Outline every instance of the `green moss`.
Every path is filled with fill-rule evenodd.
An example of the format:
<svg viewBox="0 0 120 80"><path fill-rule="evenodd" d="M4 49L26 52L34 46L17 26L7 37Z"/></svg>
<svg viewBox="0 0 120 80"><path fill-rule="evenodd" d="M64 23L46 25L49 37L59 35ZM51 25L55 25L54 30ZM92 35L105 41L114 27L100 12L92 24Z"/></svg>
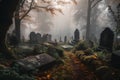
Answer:
<svg viewBox="0 0 120 80"><path fill-rule="evenodd" d="M0 80L36 80L34 78L27 75L20 75L16 72L14 70L8 69L4 69L0 70Z"/></svg>
<svg viewBox="0 0 120 80"><path fill-rule="evenodd" d="M86 50L88 47L89 46L85 43L87 42L81 41L76 45L75 46L72 51L74 52L80 50Z"/></svg>

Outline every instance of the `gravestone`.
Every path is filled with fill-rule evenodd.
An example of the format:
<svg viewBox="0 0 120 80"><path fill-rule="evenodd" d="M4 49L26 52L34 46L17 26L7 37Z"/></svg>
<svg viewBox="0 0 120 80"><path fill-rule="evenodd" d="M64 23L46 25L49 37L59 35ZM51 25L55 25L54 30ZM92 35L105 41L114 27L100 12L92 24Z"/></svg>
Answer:
<svg viewBox="0 0 120 80"><path fill-rule="evenodd" d="M30 43L36 43L37 41L36 33L35 32L31 32L29 36L30 40Z"/></svg>
<svg viewBox="0 0 120 80"><path fill-rule="evenodd" d="M77 42L79 41L79 36L80 34L78 29L76 29L74 33L74 41Z"/></svg>
<svg viewBox="0 0 120 80"><path fill-rule="evenodd" d="M48 42L52 41L52 35L50 34L48 34L47 39Z"/></svg>
<svg viewBox="0 0 120 80"><path fill-rule="evenodd" d="M48 66L46 65L55 61L55 60L56 59L51 56L45 53L44 54L40 54L35 56L31 56L17 61L17 63L21 68L21 70L29 71L34 70L41 67L45 65Z"/></svg>
<svg viewBox="0 0 120 80"><path fill-rule="evenodd" d="M111 52L113 47L114 33L110 28L105 28L105 30L101 33L100 40L99 48L102 49L106 49L106 50Z"/></svg>
<svg viewBox="0 0 120 80"><path fill-rule="evenodd" d="M37 42L40 43L41 43L41 34L39 33L36 34Z"/></svg>
<svg viewBox="0 0 120 80"><path fill-rule="evenodd" d="M67 36L65 36L64 39L64 43L67 43Z"/></svg>

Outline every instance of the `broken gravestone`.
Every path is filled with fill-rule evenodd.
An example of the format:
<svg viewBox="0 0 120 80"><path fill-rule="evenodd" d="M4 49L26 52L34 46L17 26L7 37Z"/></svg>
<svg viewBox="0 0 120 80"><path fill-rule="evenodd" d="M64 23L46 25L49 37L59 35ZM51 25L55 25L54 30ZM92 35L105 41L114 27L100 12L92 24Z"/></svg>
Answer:
<svg viewBox="0 0 120 80"><path fill-rule="evenodd" d="M19 66L21 70L27 71L31 71L39 68L46 65L46 67L48 63L48 65L56 60L54 59L56 58L54 58L49 55L45 53L44 54L40 54L35 56L32 56L19 60L16 62Z"/></svg>
<svg viewBox="0 0 120 80"><path fill-rule="evenodd" d="M109 28L105 28L105 30L101 33L100 40L99 48L102 49L108 50L108 51L112 52L113 44L114 36L114 32Z"/></svg>

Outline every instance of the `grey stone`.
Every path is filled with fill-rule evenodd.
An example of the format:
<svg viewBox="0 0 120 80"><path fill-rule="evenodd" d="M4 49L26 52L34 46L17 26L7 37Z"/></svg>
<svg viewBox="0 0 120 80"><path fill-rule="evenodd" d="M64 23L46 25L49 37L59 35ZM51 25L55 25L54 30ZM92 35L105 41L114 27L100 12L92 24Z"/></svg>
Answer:
<svg viewBox="0 0 120 80"><path fill-rule="evenodd" d="M55 60L55 58L54 58L49 55L45 53L44 54L40 54L35 56L31 56L17 61L17 65L18 64L24 69L28 71L31 70L35 70L33 69L39 68L50 63L54 62Z"/></svg>
<svg viewBox="0 0 120 80"><path fill-rule="evenodd" d="M114 32L109 28L105 28L105 29L101 34L100 39L100 43L99 47L102 49L105 49L109 51L112 51L113 45L114 36Z"/></svg>

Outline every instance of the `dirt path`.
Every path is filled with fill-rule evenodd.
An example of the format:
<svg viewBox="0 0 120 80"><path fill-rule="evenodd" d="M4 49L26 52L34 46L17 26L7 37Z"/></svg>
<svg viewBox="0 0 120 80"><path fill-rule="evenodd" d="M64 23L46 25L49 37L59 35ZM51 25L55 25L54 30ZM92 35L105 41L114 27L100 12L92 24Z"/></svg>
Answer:
<svg viewBox="0 0 120 80"><path fill-rule="evenodd" d="M65 51L64 54L65 52L65 57L63 59L64 64L57 65L52 68L53 69L48 69L47 71L40 73L37 75L36 80L98 80L94 74L94 73L90 71L87 67L87 66L84 65L73 53Z"/></svg>
<svg viewBox="0 0 120 80"><path fill-rule="evenodd" d="M87 67L88 66L86 66L82 63L81 62L73 53L69 52L65 52L65 55L69 57L70 61L69 63L72 67L73 73L73 79L76 80L98 80L94 74L94 73L90 71Z"/></svg>

